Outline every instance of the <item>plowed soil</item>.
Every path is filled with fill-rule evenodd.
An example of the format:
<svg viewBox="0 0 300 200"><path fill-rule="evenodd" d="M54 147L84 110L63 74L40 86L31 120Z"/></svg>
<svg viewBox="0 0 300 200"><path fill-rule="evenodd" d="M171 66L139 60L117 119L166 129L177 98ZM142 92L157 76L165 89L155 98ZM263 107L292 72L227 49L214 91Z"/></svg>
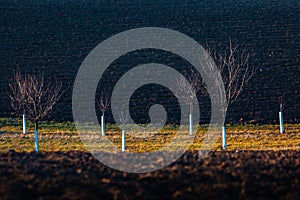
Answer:
<svg viewBox="0 0 300 200"><path fill-rule="evenodd" d="M0 199L177 199L276 199L297 199L300 195L300 154L296 151L223 151L211 152L203 158L199 158L199 152L186 152L180 159L163 169L149 173L139 174L133 174L117 171L102 164L94 158L91 154L83 152L45 152L17 153L13 151L0 154Z"/></svg>

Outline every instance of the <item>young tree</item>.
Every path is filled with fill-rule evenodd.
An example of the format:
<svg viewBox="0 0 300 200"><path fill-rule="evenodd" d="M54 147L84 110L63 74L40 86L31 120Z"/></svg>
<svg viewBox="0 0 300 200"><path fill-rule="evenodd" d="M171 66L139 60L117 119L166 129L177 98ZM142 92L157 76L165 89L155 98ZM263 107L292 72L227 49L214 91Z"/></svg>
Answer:
<svg viewBox="0 0 300 200"><path fill-rule="evenodd" d="M193 134L193 114L192 116L193 110L193 102L196 97L197 99L197 93L201 91L203 93L205 93L205 88L203 87L202 80L200 74L195 72L192 70L191 69L191 73L187 74L187 79L186 79L183 77L178 79L177 82L179 86L179 88L180 94L176 94L178 95L182 94L184 95L180 96L189 107L189 118L190 134Z"/></svg>
<svg viewBox="0 0 300 200"><path fill-rule="evenodd" d="M229 38L229 49L226 51L221 53L217 53L213 51L209 50L210 55L213 57L222 75L223 80L225 88L226 96L226 103L223 111L224 119L228 109L230 105L236 101L243 90L248 84L250 79L254 76L255 72L255 68L249 65L250 54L248 53L246 48L241 48L237 45L233 45L231 40ZM226 127L224 123L223 130L223 148L226 148Z"/></svg>
<svg viewBox="0 0 300 200"><path fill-rule="evenodd" d="M55 80L55 84L51 83L45 83L44 76L44 72L40 76L34 75L29 75L29 74L22 76L18 70L9 83L10 90L9 97L11 101L11 106L14 110L17 116L21 116L22 114L26 114L28 119L35 123L35 128L36 138L38 135L38 122L44 119L48 115L52 112L54 106L61 97L65 91L61 92L62 82Z"/></svg>
<svg viewBox="0 0 300 200"><path fill-rule="evenodd" d="M126 109L124 105L123 108L122 107L119 113L119 117L120 121L122 124L122 152L126 151L126 126L128 121L128 117L129 117L126 113L125 115L124 109Z"/></svg>
<svg viewBox="0 0 300 200"><path fill-rule="evenodd" d="M284 129L283 111L284 109L283 99L284 95L280 97L280 102L279 117L280 129L280 133L283 134L285 130Z"/></svg>
<svg viewBox="0 0 300 200"><path fill-rule="evenodd" d="M108 94L104 93L102 93L99 99L98 104L99 107L102 114L101 117L101 131L103 137L105 134L105 112L108 107L109 107L110 103L111 102Z"/></svg>

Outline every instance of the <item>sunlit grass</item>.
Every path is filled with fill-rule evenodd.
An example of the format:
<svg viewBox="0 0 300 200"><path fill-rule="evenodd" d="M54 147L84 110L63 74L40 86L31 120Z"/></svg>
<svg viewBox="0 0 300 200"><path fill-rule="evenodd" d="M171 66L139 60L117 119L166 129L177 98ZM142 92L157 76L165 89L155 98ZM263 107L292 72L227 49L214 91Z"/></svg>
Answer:
<svg viewBox="0 0 300 200"><path fill-rule="evenodd" d="M289 149L294 150L300 150L300 124L285 124L285 134L279 134L279 125L239 125L227 126L227 150L285 150ZM77 132L73 122L53 122L44 122L40 123L39 135L40 151L72 151L74 150L87 151L90 149L85 147L80 137ZM5 152L9 150L22 151L35 151L34 127L34 124L29 122L28 125L27 134L22 134L22 122L16 119L0 118L0 152ZM127 151L134 152L152 152L163 148L172 141L177 133L178 127L169 125L158 133L154 133L153 137L142 138L138 138L131 135L127 134ZM108 138L117 148L121 149L121 128L109 123L106 127L107 132L106 134ZM208 129L208 125L201 125L198 129L194 139L189 147L190 150L198 150L202 149L203 140ZM214 150L222 150L221 145L221 131L220 136L217 142L214 146ZM183 148L178 143L178 149Z"/></svg>

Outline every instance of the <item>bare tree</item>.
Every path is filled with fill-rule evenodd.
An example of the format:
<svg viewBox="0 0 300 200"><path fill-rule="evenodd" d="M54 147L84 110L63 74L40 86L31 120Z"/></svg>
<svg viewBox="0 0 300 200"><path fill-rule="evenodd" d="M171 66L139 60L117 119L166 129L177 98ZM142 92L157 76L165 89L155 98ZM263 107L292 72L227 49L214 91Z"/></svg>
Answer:
<svg viewBox="0 0 300 200"><path fill-rule="evenodd" d="M99 99L98 104L100 110L102 114L101 117L101 130L103 137L105 134L105 112L106 110L109 106L111 102L110 99L109 95L107 93L103 93L103 91Z"/></svg>
<svg viewBox="0 0 300 200"><path fill-rule="evenodd" d="M180 97L189 107L189 118L190 134L193 134L193 114L192 116L193 110L193 102L196 97L197 99L197 93L201 91L203 93L207 92L203 86L202 81L200 74L195 72L196 71L191 70L191 73L187 74L187 78L182 77L182 78L177 79L177 83L179 87L179 91L181 91L176 95L180 95Z"/></svg>
<svg viewBox="0 0 300 200"><path fill-rule="evenodd" d="M119 112L119 117L120 121L122 124L122 150L123 152L126 151L126 127L128 120L129 116L125 113L127 112L124 112L124 109L126 109L124 105L123 105L120 111Z"/></svg>
<svg viewBox="0 0 300 200"><path fill-rule="evenodd" d="M129 116L126 114L125 113L123 109L121 111L120 109L119 115L119 119L122 124L122 129L125 130L126 128L126 127L128 120ZM124 106L123 106L124 108L126 107Z"/></svg>
<svg viewBox="0 0 300 200"><path fill-rule="evenodd" d="M214 51L209 50L209 54L213 57L221 73L223 79L226 95L226 101L224 109L222 113L225 117L230 104L234 103L236 101L243 90L248 84L250 79L252 78L255 73L255 68L249 65L249 61L250 55L247 51L247 48L241 48L237 45L233 45L232 41L229 38L229 49L226 51L221 53L217 53ZM226 148L226 127L224 123L223 130L223 148Z"/></svg>
<svg viewBox="0 0 300 200"><path fill-rule="evenodd" d="M109 106L110 104L110 100L109 95L106 95L108 94L102 92L102 93L99 99L98 105L100 109L100 110L103 114Z"/></svg>
<svg viewBox="0 0 300 200"><path fill-rule="evenodd" d="M44 74L43 72L40 76L34 75L29 75L29 74L22 76L18 70L9 83L10 90L9 97L11 101L11 106L14 110L17 116L21 116L22 114L26 114L29 120L33 121L35 124L35 130L38 131L38 122L42 120L49 114L52 112L54 106L61 97L65 91L61 92L62 82L55 79L55 84L45 83Z"/></svg>
<svg viewBox="0 0 300 200"><path fill-rule="evenodd" d="M176 94L178 95L183 94L179 97L185 101L189 107L189 111L191 115L193 111L193 102L196 97L197 99L197 93L201 92L204 93L205 93L206 90L205 89L203 86L201 77L199 73L194 72L194 70L191 70L191 73L187 74L187 78L185 79L184 77L177 79L177 85L178 83L180 93Z"/></svg>

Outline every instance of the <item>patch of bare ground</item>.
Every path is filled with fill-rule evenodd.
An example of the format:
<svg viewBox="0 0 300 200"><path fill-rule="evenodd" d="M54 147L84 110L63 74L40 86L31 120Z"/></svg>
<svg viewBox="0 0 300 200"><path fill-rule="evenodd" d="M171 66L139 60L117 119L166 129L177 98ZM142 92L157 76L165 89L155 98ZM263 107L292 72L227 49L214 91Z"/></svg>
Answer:
<svg viewBox="0 0 300 200"><path fill-rule="evenodd" d="M0 154L0 193L1 199L26 199L30 198L47 199L159 199L258 199L297 199L300 195L300 155L298 151L217 151L211 152L203 158L199 157L199 151L188 151L176 162L158 171L140 174L132 174L118 171L105 166L95 159L91 154L79 151L67 152L51 152L31 153L8 151L10 152Z"/></svg>

